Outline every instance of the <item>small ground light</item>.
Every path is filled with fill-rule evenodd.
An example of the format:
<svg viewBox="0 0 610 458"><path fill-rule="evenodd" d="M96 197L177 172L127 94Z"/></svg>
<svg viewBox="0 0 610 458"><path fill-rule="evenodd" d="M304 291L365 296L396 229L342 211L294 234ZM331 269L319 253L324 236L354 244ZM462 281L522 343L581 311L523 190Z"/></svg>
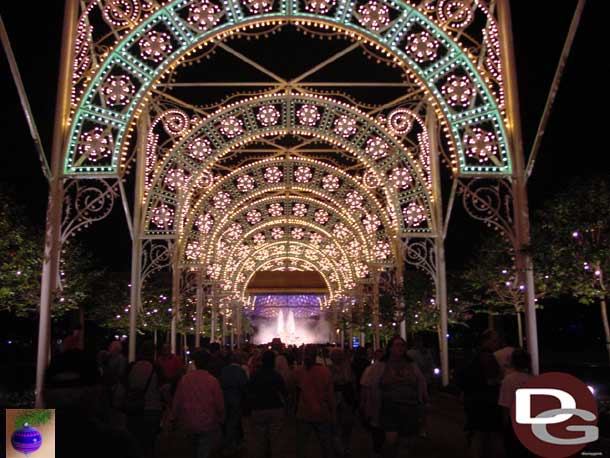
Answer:
<svg viewBox="0 0 610 458"><path fill-rule="evenodd" d="M439 368L434 368L433 372L436 376L440 375L440 371L441 372Z"/></svg>
<svg viewBox="0 0 610 458"><path fill-rule="evenodd" d="M593 396L594 395L596 394L596 391L594 387L589 385L587 385L587 387Z"/></svg>

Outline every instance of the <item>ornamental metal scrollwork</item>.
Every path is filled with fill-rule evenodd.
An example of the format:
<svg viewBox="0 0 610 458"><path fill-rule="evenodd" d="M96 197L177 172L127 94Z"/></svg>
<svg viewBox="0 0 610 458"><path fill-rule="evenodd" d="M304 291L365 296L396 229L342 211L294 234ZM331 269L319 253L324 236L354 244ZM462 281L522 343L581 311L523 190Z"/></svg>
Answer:
<svg viewBox="0 0 610 458"><path fill-rule="evenodd" d="M143 285L148 277L161 270L170 267L172 262L173 244L173 240L160 240L148 239L143 242L142 251L141 278L140 276L141 285Z"/></svg>
<svg viewBox="0 0 610 458"><path fill-rule="evenodd" d="M429 275L436 287L437 281L436 254L435 253L435 240L430 238L423 239L407 239L403 244L403 255L406 263Z"/></svg>
<svg viewBox="0 0 610 458"><path fill-rule="evenodd" d="M484 179L478 178L465 182L461 180L458 191L462 196L462 201L465 209L470 216L497 230L510 241L513 248L516 242L516 238L513 227L513 194L511 184L506 180L496 180L492 181Z"/></svg>
<svg viewBox="0 0 610 458"><path fill-rule="evenodd" d="M101 220L107 217L112 210L115 200L119 195L118 188L118 181L111 184L106 180L97 179L93 180L71 180L66 184L64 194L64 214L62 219L61 236L61 240L62 244L66 242L68 238L93 223Z"/></svg>

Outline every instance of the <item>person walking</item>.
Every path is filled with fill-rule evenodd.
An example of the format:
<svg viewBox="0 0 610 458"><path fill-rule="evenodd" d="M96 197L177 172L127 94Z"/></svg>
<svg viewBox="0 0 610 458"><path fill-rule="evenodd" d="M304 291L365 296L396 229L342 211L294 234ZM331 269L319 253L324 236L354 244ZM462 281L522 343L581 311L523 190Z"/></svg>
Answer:
<svg viewBox="0 0 610 458"><path fill-rule="evenodd" d="M127 418L127 428L137 440L145 457L152 457L156 437L160 429L161 409L162 405L159 389L160 374L157 367L153 364L154 348L152 342L148 341L143 343L136 361L129 366L126 377L126 390L124 408Z"/></svg>
<svg viewBox="0 0 610 458"><path fill-rule="evenodd" d="M499 406L502 408L503 432L503 439L506 456L512 458L527 458L535 456L526 449L515 435L511 419L511 409L515 399L515 394L517 390L525 385L531 379L531 358L528 352L521 349L516 349L512 352L510 363L502 382L498 402Z"/></svg>
<svg viewBox="0 0 610 458"><path fill-rule="evenodd" d="M365 416L372 425L377 426L385 432L385 440L383 448L383 457L388 458L393 458L397 456L399 447L399 439L417 434L423 409L427 400L427 391L425 379L418 367L406 353L406 341L399 336L394 336L389 342L384 355L363 376L362 384L363 390L363 409Z"/></svg>
<svg viewBox="0 0 610 458"><path fill-rule="evenodd" d="M330 369L334 392L337 418L336 425L334 432L334 444L336 455L340 458L346 458L350 456L350 449L351 437L355 419L355 414L357 406L357 391L354 374L346 354L340 349L333 349L330 354L332 365L328 368Z"/></svg>
<svg viewBox="0 0 610 458"><path fill-rule="evenodd" d="M334 454L332 442L332 435L333 427L336 423L336 409L332 379L328 368L316 363L317 351L315 345L309 345L304 348L303 365L295 370L296 385L299 391L297 405L297 458L303 458L307 456L308 441L312 431L317 437L323 458L332 458Z"/></svg>
<svg viewBox="0 0 610 458"><path fill-rule="evenodd" d="M275 446L278 442L278 437L284 417L284 408L286 404L287 393L284 379L275 369L275 353L269 350L263 353L261 361L261 367L252 374L249 381L247 390L251 415L250 419L253 457L258 458L279 457Z"/></svg>
<svg viewBox="0 0 610 458"><path fill-rule="evenodd" d="M241 426L242 408L242 403L245 393L245 389L248 381L246 373L241 366L241 359L238 353L234 352L229 355L229 364L222 369L220 377L220 381L223 392L225 405L225 416L226 420L224 426L224 450L229 454L233 454L239 449L242 430Z"/></svg>
<svg viewBox="0 0 610 458"><path fill-rule="evenodd" d="M198 350L193 355L196 369L187 373L179 382L173 400L171 421L174 426L190 435L193 443L194 458L208 458L215 446L219 442L221 429L225 414L223 393L220 384L216 378L210 374L207 370L210 359L209 353L204 350Z"/></svg>

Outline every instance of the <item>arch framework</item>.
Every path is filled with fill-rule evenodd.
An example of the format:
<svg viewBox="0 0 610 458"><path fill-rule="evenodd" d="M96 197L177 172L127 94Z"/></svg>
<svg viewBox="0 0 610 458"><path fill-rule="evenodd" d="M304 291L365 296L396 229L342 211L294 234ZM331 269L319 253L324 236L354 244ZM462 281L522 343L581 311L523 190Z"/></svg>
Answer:
<svg viewBox="0 0 610 458"><path fill-rule="evenodd" d="M450 214L442 209L440 156L442 152L453 181L449 209L458 188L475 208L476 217L500 227L511 239L527 296L528 346L537 372L537 342L531 258L523 248L529 243L529 225L508 0L494 2L498 17L484 0L433 1L406 3L396 1L294 0L166 1L114 0L84 3L82 12L76 0L67 0L65 15L42 282L36 389L39 405L48 348L51 297L56 289L62 240L79 228L105 216L115 197L122 196L133 240L130 327L130 358L134 358L136 321L144 275L143 250L147 241L168 240L171 244L153 267L173 266L173 302L178 305L182 273L197 270L197 326L205 298L205 289L222 290L232 308L244 301L243 288L246 277L273 260L301 259L301 264L335 272L326 282L340 302L361 282L371 282L378 314L379 271L389 259L399 280L406 261L432 275L441 312L440 331L444 382L448 381L446 286L443 243ZM269 92L220 106L215 111L188 113L181 108L157 109L158 118L150 119L150 103L160 84L172 78L175 70L207 46L223 46L223 40L254 30L288 25L343 35L359 46L366 46L406 73L424 95L425 119L414 111L400 106L377 118L344 101L307 92L300 81L281 81ZM243 235L277 237L278 242L252 250L235 248L221 265L197 252L196 241L223 259L222 243L244 241ZM102 179L103 188L85 187L76 194L87 207L73 215L66 211L62 233L63 196L70 181ZM303 154L304 145L315 140L341 150L351 165L342 171L326 159L317 161ZM513 213L503 220L481 185L485 180L508 184ZM240 150L265 140L279 153L240 163ZM131 213L122 183L135 162L135 203ZM333 259L314 240L332 235L344 257ZM239 204L223 215L244 188L261 199L247 199L249 212L239 213ZM294 221L269 209L283 199L291 202ZM268 234L244 229L258 224L264 211L268 211ZM341 241L341 225L360 242L357 249ZM322 218L307 220L307 211L335 220L333 228L326 231ZM303 140L298 147L277 143L282 136L295 136ZM416 140L408 139L416 120L420 125ZM176 315L172 321L172 343L175 345ZM264 249L268 257L255 258Z"/></svg>

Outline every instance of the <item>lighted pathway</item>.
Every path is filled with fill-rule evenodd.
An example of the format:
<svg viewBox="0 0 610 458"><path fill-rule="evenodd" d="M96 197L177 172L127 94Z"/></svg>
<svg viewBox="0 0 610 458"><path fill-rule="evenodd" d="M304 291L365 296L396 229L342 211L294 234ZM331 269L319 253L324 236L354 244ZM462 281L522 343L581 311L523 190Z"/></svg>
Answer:
<svg viewBox="0 0 610 458"><path fill-rule="evenodd" d="M463 410L458 400L452 396L444 395L437 395L433 398L429 412L428 421L428 433L426 438L418 438L414 440L408 452L403 453L400 457L419 458L468 458L468 454L463 429ZM371 458L369 434L358 424L352 437L352 458ZM281 442L278 446L280 456L272 458L295 457L295 429L294 420L287 420L281 435ZM161 448L161 453L155 458L176 458L189 457L188 449L183 444L177 443L165 444ZM307 458L316 458L322 455L312 435ZM247 448L232 456L247 458Z"/></svg>

